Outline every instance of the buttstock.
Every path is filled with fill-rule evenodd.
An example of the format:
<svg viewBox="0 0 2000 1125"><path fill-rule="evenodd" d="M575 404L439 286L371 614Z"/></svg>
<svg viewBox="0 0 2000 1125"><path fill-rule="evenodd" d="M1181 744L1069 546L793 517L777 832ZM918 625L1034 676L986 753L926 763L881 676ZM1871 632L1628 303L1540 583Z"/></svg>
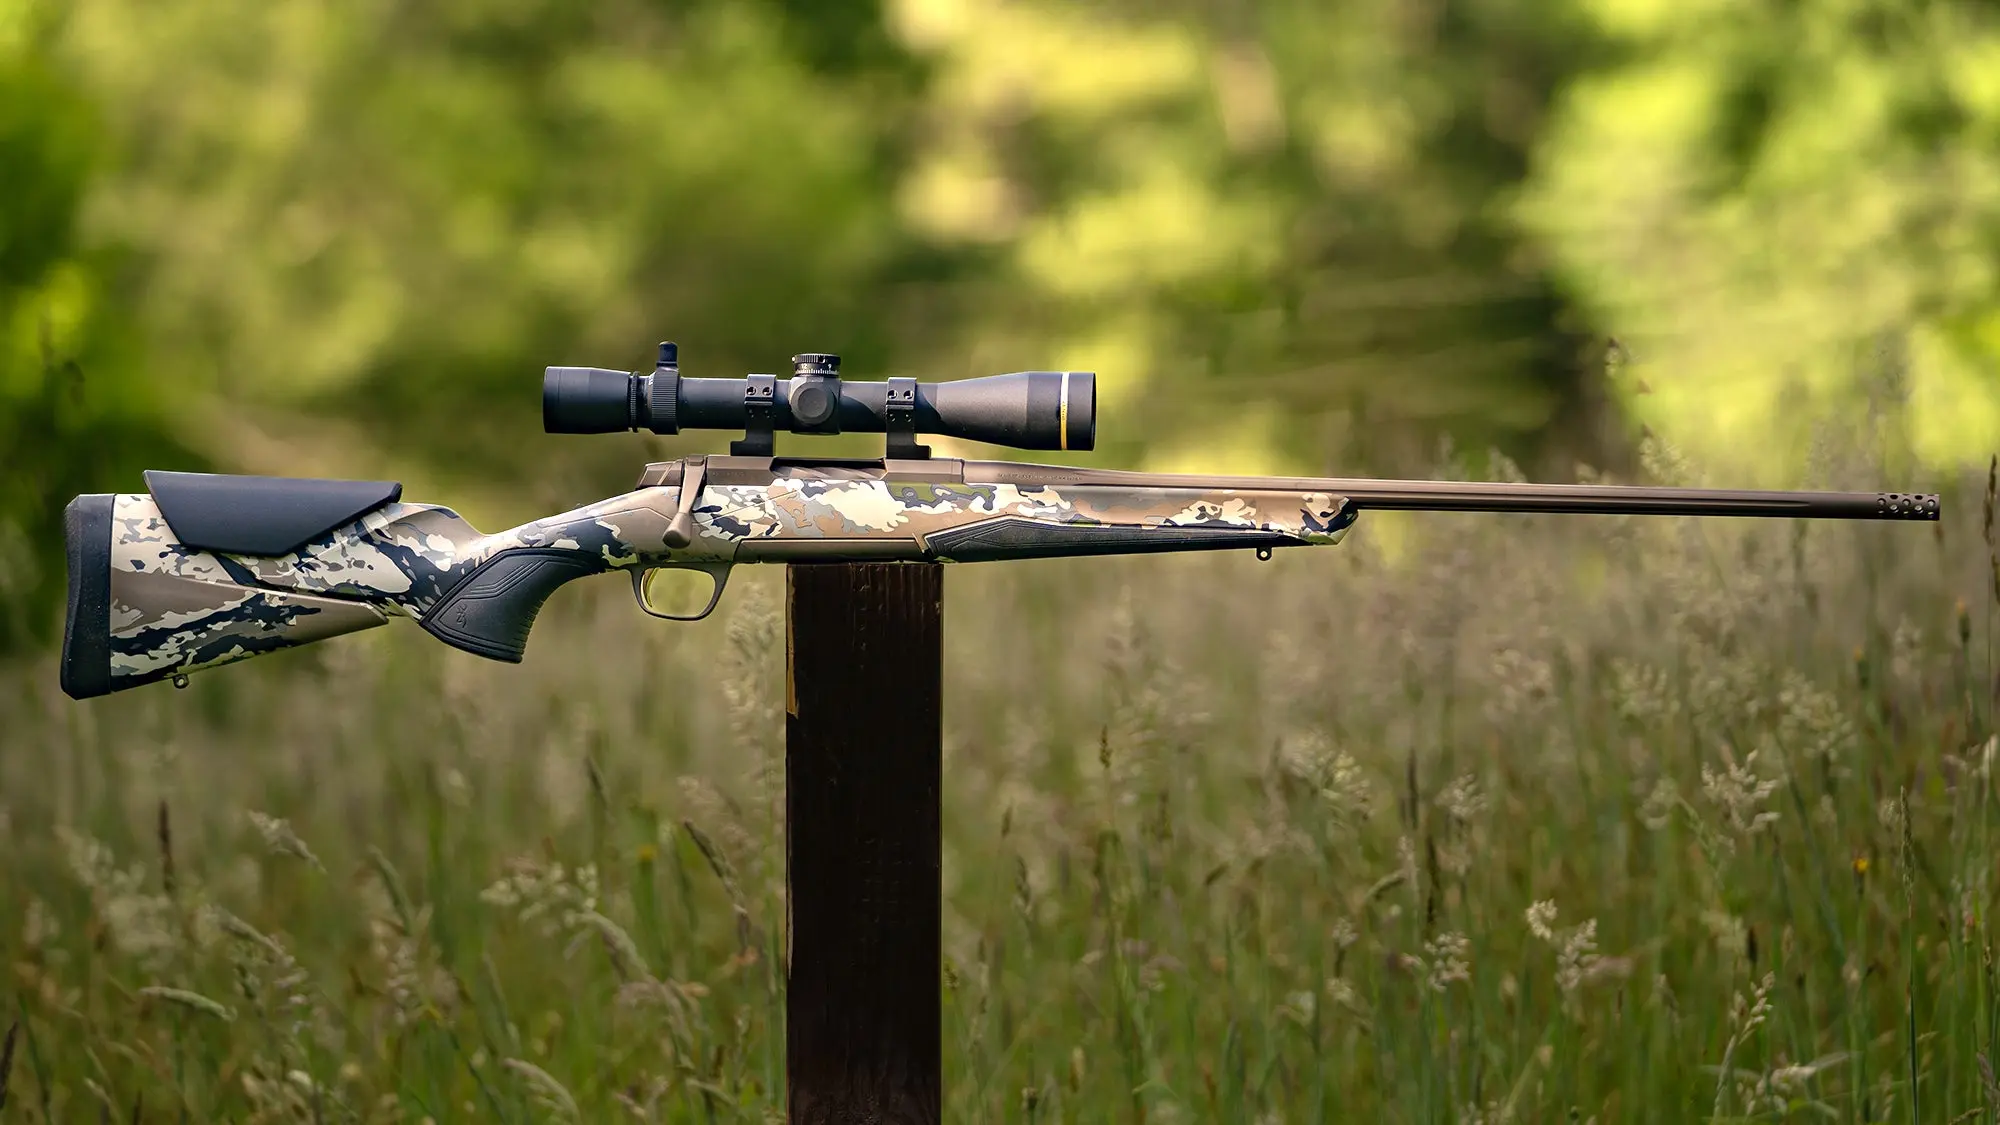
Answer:
<svg viewBox="0 0 2000 1125"><path fill-rule="evenodd" d="M388 614L365 602L300 591L264 588L234 581L219 564L204 575L182 572L144 557L147 552L119 551L118 495L94 494L76 497L65 512L65 545L69 573L60 673L61 689L75 700L94 698L256 656L382 625ZM171 545L163 539L154 554L166 553Z"/></svg>
<svg viewBox="0 0 2000 1125"><path fill-rule="evenodd" d="M676 490L647 489L486 537L447 507L402 502L399 483L148 472L149 493L77 496L65 514L69 581L60 680L71 698L91 698L377 626L396 616L414 618L433 636L462 651L502 662L521 662L533 623L551 593L569 580L640 562L639 546L664 540Z"/></svg>

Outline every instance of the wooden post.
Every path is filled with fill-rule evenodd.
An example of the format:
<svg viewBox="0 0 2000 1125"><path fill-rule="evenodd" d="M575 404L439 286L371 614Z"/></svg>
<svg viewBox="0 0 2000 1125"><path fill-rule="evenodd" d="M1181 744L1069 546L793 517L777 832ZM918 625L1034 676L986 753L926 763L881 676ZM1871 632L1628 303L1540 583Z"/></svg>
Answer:
<svg viewBox="0 0 2000 1125"><path fill-rule="evenodd" d="M937 1125L941 1115L940 945L941 851L940 829L942 567L924 563L813 563L787 566L786 834L788 918L787 1064L790 1125Z"/></svg>

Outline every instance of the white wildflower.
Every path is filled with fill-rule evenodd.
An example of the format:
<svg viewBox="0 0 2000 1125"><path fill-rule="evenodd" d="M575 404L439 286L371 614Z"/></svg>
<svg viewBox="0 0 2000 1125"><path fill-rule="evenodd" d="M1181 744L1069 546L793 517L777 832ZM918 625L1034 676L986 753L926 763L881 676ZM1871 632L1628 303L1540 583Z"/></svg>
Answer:
<svg viewBox="0 0 2000 1125"><path fill-rule="evenodd" d="M567 920L571 914L596 911L598 907L597 874L593 864L570 870L560 863L543 864L531 858L511 862L509 873L482 892L481 899L491 905L513 910L521 922L538 924L545 936L555 936L568 926Z"/></svg>
<svg viewBox="0 0 2000 1125"><path fill-rule="evenodd" d="M1469 940L1464 934L1444 932L1425 944L1425 960L1427 967L1427 982L1434 991L1443 992L1452 982L1470 982Z"/></svg>
<svg viewBox="0 0 2000 1125"><path fill-rule="evenodd" d="M1525 913L1528 928L1533 935L1556 950L1557 956L1556 981L1564 995L1571 995L1596 972L1602 959L1596 951L1597 920L1589 919L1566 932L1556 929L1557 907L1553 901L1544 900L1533 903Z"/></svg>
<svg viewBox="0 0 2000 1125"><path fill-rule="evenodd" d="M1279 757L1284 769L1313 788L1333 822L1346 825L1365 819L1372 807L1371 787L1356 759L1347 751L1333 749L1326 736L1315 730L1287 735L1280 743Z"/></svg>
<svg viewBox="0 0 2000 1125"><path fill-rule="evenodd" d="M1704 763L1701 769L1704 796L1721 810L1729 824L1738 832L1746 835L1755 834L1778 819L1778 813L1761 807L1782 784L1782 779L1763 777L1756 769L1762 750L1752 750L1739 765L1725 748L1721 753L1724 766L1717 770Z"/></svg>
<svg viewBox="0 0 2000 1125"><path fill-rule="evenodd" d="M1845 756L1856 740L1855 727L1833 695L1822 690L1796 671L1788 671L1778 697L1780 712L1778 732L1783 744L1796 749L1808 758L1836 761Z"/></svg>
<svg viewBox="0 0 2000 1125"><path fill-rule="evenodd" d="M118 867L108 847L95 839L60 827L57 832L77 881L91 891L94 904L114 947L155 971L161 970L179 947L173 904L166 896L145 892L146 876L143 866Z"/></svg>
<svg viewBox="0 0 2000 1125"><path fill-rule="evenodd" d="M1553 666L1545 659L1527 654L1513 648L1505 648L1495 653L1491 663L1489 683L1495 685L1495 695L1486 703L1487 720L1496 723L1541 714L1555 698L1556 686Z"/></svg>
<svg viewBox="0 0 2000 1125"><path fill-rule="evenodd" d="M1731 1032L1723 1053L1714 1101L1712 1117L1722 1117L1724 1108L1724 1097L1729 1079L1734 1073L1732 1065L1736 1051L1767 1019L1771 1009L1769 998L1775 982L1774 974L1766 973L1748 999L1739 991L1732 998L1729 1016Z"/></svg>
<svg viewBox="0 0 2000 1125"><path fill-rule="evenodd" d="M1557 913L1557 907L1553 901L1542 900L1532 903L1525 913L1526 922L1532 935L1553 945L1557 942L1553 928Z"/></svg>
<svg viewBox="0 0 2000 1125"><path fill-rule="evenodd" d="M1903 832L1905 816L1902 802L1892 797L1885 797L1878 802L1877 811L1878 822L1888 835L1894 838L1900 838Z"/></svg>
<svg viewBox="0 0 2000 1125"><path fill-rule="evenodd" d="M1618 658L1611 663L1611 696L1621 717L1635 724L1651 726L1664 720L1677 709L1669 677L1663 669Z"/></svg>
<svg viewBox="0 0 2000 1125"><path fill-rule="evenodd" d="M1456 778L1443 789L1436 799L1437 805L1453 819L1461 823L1470 823L1479 817L1488 807L1489 801L1486 795L1482 793L1477 779L1468 774Z"/></svg>
<svg viewBox="0 0 2000 1125"><path fill-rule="evenodd" d="M1365 1006L1357 990L1346 980L1336 977L1327 979L1324 983L1324 990L1329 1000L1337 1005L1358 1013L1365 1013Z"/></svg>
<svg viewBox="0 0 2000 1125"><path fill-rule="evenodd" d="M1557 983L1565 993L1572 993L1597 968L1600 958L1596 951L1596 935L1597 923L1594 918L1586 920L1575 928L1564 940L1558 954Z"/></svg>
<svg viewBox="0 0 2000 1125"><path fill-rule="evenodd" d="M1279 739L1278 756L1280 766L1289 774L1317 788L1322 785L1334 759L1334 753L1329 739L1323 732L1316 730L1289 731Z"/></svg>

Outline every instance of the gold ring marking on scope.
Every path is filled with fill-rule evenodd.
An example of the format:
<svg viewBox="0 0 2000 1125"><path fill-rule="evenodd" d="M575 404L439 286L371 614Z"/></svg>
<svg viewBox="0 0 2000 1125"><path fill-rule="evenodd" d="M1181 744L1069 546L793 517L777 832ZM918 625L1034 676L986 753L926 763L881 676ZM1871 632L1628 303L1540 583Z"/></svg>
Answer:
<svg viewBox="0 0 2000 1125"><path fill-rule="evenodd" d="M1061 373L1061 379L1059 401L1059 449L1067 451L1067 430L1069 407L1069 387L1070 373L1066 371Z"/></svg>

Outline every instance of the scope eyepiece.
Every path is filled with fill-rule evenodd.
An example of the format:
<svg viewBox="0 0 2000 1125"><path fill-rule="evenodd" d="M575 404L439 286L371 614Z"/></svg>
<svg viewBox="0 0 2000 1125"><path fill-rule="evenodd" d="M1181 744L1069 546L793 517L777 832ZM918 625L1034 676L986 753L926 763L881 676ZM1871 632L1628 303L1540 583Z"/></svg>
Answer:
<svg viewBox="0 0 2000 1125"><path fill-rule="evenodd" d="M1028 371L933 383L902 380L892 409L887 382L848 382L839 376L840 357L825 352L794 355L792 378L682 378L673 344L661 344L659 366L650 374L581 367L548 367L544 379L544 429L550 433L590 434L645 430L665 435L698 428L824 434L854 432L891 434L891 445L923 433L1029 450L1091 451L1096 438L1096 386L1093 372Z"/></svg>
<svg viewBox="0 0 2000 1125"><path fill-rule="evenodd" d="M545 370L543 405L545 431L549 433L594 434L630 431L640 427L639 379L628 372L584 367L550 367Z"/></svg>

